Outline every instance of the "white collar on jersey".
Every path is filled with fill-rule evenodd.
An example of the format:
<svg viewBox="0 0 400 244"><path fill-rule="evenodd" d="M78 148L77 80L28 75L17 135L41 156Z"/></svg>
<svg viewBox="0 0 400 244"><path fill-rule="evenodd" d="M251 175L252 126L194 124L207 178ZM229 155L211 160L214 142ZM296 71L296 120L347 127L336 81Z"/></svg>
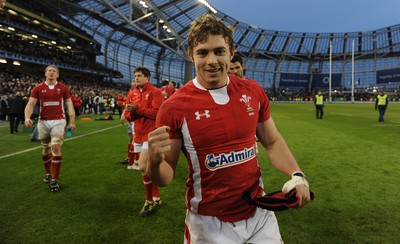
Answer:
<svg viewBox="0 0 400 244"><path fill-rule="evenodd" d="M58 81L56 81L54 85L50 84L48 84L45 80L45 84L49 87L50 90L54 89L55 85L57 85Z"/></svg>
<svg viewBox="0 0 400 244"><path fill-rule="evenodd" d="M227 86L230 82L229 76L227 76L227 84L224 86L220 88L209 90L205 88L198 82L196 78L193 79L193 83L195 86L197 88L201 90L208 91L212 97L215 103L221 105L227 104L229 101L229 96L227 90Z"/></svg>

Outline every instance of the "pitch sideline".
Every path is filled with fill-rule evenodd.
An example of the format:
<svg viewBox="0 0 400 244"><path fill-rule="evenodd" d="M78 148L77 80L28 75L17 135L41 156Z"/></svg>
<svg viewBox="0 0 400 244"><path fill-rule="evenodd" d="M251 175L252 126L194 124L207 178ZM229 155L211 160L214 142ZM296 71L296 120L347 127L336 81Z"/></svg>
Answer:
<svg viewBox="0 0 400 244"><path fill-rule="evenodd" d="M69 141L77 139L83 137L98 133L115 128L119 127L122 125L118 125L110 127L95 131L81 135L69 138L64 140L65 141ZM27 152L42 148L42 146L37 146L35 147L21 151L20 151L6 155L2 156L0 156L0 160L6 158L17 155Z"/></svg>

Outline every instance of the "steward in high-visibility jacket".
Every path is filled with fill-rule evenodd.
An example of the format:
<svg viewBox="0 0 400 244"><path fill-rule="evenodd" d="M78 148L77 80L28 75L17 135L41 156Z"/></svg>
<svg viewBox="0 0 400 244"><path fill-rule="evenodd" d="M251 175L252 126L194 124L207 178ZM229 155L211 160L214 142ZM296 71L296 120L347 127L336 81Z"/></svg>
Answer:
<svg viewBox="0 0 400 244"><path fill-rule="evenodd" d="M315 103L316 113L316 118L318 119L322 119L324 112L324 100L323 96L319 90L316 96L315 94L314 105Z"/></svg>
<svg viewBox="0 0 400 244"><path fill-rule="evenodd" d="M381 90L377 96L375 103L375 110L379 110L379 122L384 122L384 118L385 112L388 106L389 100L387 94L384 94L383 90L382 92Z"/></svg>

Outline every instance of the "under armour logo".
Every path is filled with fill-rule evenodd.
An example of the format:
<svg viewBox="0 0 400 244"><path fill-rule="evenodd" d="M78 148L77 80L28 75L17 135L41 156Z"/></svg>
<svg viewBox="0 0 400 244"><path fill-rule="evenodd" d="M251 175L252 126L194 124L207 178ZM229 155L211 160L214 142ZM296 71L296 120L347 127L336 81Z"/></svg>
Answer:
<svg viewBox="0 0 400 244"><path fill-rule="evenodd" d="M195 114L196 116L196 120L200 120L201 116L206 116L206 118L209 118L210 117L209 110L205 110L204 113L201 113L197 111Z"/></svg>

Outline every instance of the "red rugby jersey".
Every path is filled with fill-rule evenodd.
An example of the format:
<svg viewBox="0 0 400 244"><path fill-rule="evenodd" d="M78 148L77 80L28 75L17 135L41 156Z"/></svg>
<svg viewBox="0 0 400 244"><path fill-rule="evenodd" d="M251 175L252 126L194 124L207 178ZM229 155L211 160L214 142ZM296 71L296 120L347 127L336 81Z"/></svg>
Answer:
<svg viewBox="0 0 400 244"><path fill-rule="evenodd" d="M149 81L141 89L137 87L128 94L128 98L127 103L134 102L138 105L136 109L133 113L125 112L125 117L130 121L135 121L134 132L135 132L134 139L134 143L140 143L148 141L148 133L155 129L155 119L160 107L164 100L163 96L160 90L152 85Z"/></svg>
<svg viewBox="0 0 400 244"><path fill-rule="evenodd" d="M213 90L206 90L194 79L176 91L174 95L163 103L158 113L156 123L157 127L164 125L170 126L170 139L181 139L183 144L183 151L188 161L189 175L187 182L186 203L189 210L202 215L216 216L221 220L227 222L238 221L254 216L255 208L242 199L243 191L250 190L253 196L261 196L263 192L263 184L255 148L256 139L255 135L257 123L267 121L270 117L270 109L268 97L262 87L254 81L241 79L229 74L228 85L222 88Z"/></svg>
<svg viewBox="0 0 400 244"><path fill-rule="evenodd" d="M64 102L71 97L68 87L60 82L56 82L54 86L50 85L50 87L46 82L42 82L33 88L30 96L36 99L39 99L40 103L40 116L39 114L41 120L52 120L65 119Z"/></svg>

